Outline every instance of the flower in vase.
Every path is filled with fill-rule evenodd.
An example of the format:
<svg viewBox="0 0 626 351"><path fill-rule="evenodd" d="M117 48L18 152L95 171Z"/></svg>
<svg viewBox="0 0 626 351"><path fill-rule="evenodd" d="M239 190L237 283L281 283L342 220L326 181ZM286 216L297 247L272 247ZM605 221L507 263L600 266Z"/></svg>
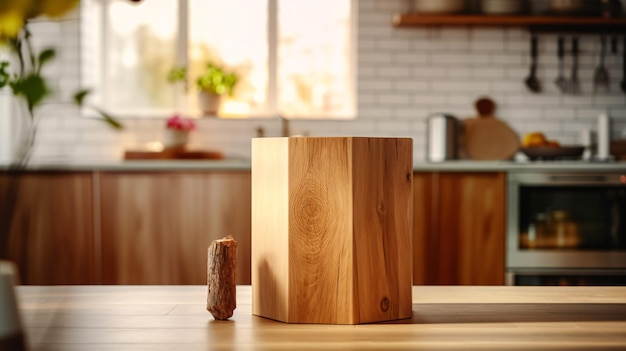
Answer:
<svg viewBox="0 0 626 351"><path fill-rule="evenodd" d="M182 118L177 114L168 119L166 124L168 129L171 129L181 131L192 131L196 129L196 125L194 121L190 119L184 119Z"/></svg>

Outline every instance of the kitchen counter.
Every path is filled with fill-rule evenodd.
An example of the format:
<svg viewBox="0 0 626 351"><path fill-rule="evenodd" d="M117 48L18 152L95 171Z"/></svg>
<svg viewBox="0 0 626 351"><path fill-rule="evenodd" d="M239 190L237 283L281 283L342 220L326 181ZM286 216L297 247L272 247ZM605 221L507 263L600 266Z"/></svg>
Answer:
<svg viewBox="0 0 626 351"><path fill-rule="evenodd" d="M526 161L522 162L506 161L486 161L459 160L455 161L414 163L414 171L459 172L495 172L544 171L604 172L619 171L626 171L626 162L595 162L573 161Z"/></svg>
<svg viewBox="0 0 626 351"><path fill-rule="evenodd" d="M122 171L138 172L153 171L250 171L250 161L246 159L225 159L223 160L140 160L109 162L76 162L66 163L62 162L54 163L39 163L30 165L26 168L31 171ZM6 166L0 166L0 170L7 170Z"/></svg>
<svg viewBox="0 0 626 351"><path fill-rule="evenodd" d="M160 171L250 171L250 161L246 159L226 159L221 160L141 160L94 163L85 162L77 163L45 163L29 165L28 169L34 171L127 171L131 172ZM539 161L531 162L458 160L434 163L422 161L413 163L413 171L458 172L507 172L530 171L554 171L597 172L626 171L626 162L594 162L572 161ZM6 166L0 166L0 170L7 170Z"/></svg>
<svg viewBox="0 0 626 351"><path fill-rule="evenodd" d="M318 325L286 324L251 315L251 286L237 286L237 308L230 321L215 321L205 309L207 290L204 286L20 286L17 290L26 333L33 350L205 350L214 349L297 350L314 349L457 350L619 350L626 349L626 287L547 287L413 286L413 318L384 324L351 325Z"/></svg>

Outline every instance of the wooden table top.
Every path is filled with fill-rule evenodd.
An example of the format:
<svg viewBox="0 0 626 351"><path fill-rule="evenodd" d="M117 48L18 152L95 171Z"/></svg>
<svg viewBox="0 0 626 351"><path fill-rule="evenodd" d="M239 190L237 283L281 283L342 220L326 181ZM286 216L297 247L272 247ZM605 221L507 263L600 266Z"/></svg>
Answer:
<svg viewBox="0 0 626 351"><path fill-rule="evenodd" d="M237 286L238 307L230 321L215 321L206 309L206 286L18 286L17 291L25 330L32 350L258 350L304 350L308 349L393 350L626 350L626 287L542 287L414 286L413 291L413 318L391 323L359 325L326 325L286 324L251 315L251 286Z"/></svg>

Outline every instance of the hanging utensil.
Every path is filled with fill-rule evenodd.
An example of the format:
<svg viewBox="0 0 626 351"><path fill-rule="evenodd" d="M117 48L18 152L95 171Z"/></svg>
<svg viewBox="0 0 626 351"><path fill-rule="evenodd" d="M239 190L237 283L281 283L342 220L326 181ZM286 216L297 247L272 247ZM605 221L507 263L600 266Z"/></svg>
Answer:
<svg viewBox="0 0 626 351"><path fill-rule="evenodd" d="M558 66L558 75L556 79L555 78L555 83L558 88L561 92L565 92L567 88L568 83L564 75L564 42L565 40L563 36L559 36L557 44Z"/></svg>
<svg viewBox="0 0 626 351"><path fill-rule="evenodd" d="M608 66L616 66L618 65L619 53L619 48L618 50L619 42L619 38L618 34L614 33L612 33L610 41L610 52L612 57Z"/></svg>
<svg viewBox="0 0 626 351"><path fill-rule="evenodd" d="M599 57L599 63L594 73L593 85L594 89L594 93L605 93L609 91L610 85L610 80L608 71L605 66L604 59L605 61L606 43L606 36L602 34L601 39L601 45Z"/></svg>
<svg viewBox="0 0 626 351"><path fill-rule="evenodd" d="M626 93L626 35L623 39L623 46L622 50L623 58L622 56L623 62L622 61L623 68L623 78L621 82L620 86L623 92Z"/></svg>
<svg viewBox="0 0 626 351"><path fill-rule="evenodd" d="M541 86L539 81L536 76L537 56L537 48L538 40L534 33L531 37L531 57L530 72L528 77L526 78L525 83L528 89L532 92L536 93L541 91Z"/></svg>
<svg viewBox="0 0 626 351"><path fill-rule="evenodd" d="M580 91L580 84L578 78L578 56L579 52L578 41L578 37L574 36L572 39L572 68L570 81L568 85L567 92L571 94L578 94Z"/></svg>

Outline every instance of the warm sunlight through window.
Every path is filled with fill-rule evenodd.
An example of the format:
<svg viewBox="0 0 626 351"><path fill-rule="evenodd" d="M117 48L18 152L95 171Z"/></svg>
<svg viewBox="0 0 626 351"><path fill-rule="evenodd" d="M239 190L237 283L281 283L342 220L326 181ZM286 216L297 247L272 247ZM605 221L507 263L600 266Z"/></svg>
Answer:
<svg viewBox="0 0 626 351"><path fill-rule="evenodd" d="M117 114L135 117L166 117L175 111L200 116L196 80L209 62L216 63L237 75L238 80L232 94L224 96L218 114L223 117L264 117L280 115L292 118L349 118L355 116L355 64L353 0L229 0L146 0L136 3L125 0L82 0L83 38L83 68L85 84L94 86L101 104ZM187 67L187 81L174 84L167 82L168 72L175 67Z"/></svg>
<svg viewBox="0 0 626 351"><path fill-rule="evenodd" d="M240 114L267 115L272 113L267 105L268 88L268 17L267 12L268 4L267 0L227 1L205 0L189 0L189 44L188 57L190 77L195 77L199 75L207 60L216 61L224 64L237 73L240 78L233 96L228 99L229 103L222 106L222 113L227 115ZM192 95L188 95L188 103L192 108L197 109L197 99Z"/></svg>
<svg viewBox="0 0 626 351"><path fill-rule="evenodd" d="M131 112L139 106L147 112L157 111L162 108L171 108L175 103L176 93L173 86L169 85L164 78L169 70L177 61L177 18L171 14L177 13L176 1L166 0L148 0L135 5L130 4L126 1L112 1L105 15L109 25L102 54L105 72L104 97L107 106L123 112Z"/></svg>
<svg viewBox="0 0 626 351"><path fill-rule="evenodd" d="M331 115L349 115L353 113L352 98L349 94L352 90L351 69L352 69L350 39L351 32L350 15L350 3L346 1L327 0L307 1L295 1L285 0L279 2L278 83L279 87L278 102L281 114L289 116L317 117Z"/></svg>

